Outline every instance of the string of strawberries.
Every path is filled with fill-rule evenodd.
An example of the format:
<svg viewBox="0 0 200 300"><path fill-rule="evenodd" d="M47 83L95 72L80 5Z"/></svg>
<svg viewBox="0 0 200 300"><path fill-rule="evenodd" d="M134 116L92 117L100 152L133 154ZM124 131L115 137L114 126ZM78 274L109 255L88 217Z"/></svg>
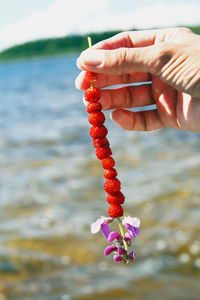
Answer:
<svg viewBox="0 0 200 300"><path fill-rule="evenodd" d="M104 189L108 194L107 201L110 205L108 209L108 213L111 218L115 218L123 216L123 209L121 205L124 203L125 198L121 191L121 184L117 176L118 175L116 169L114 168L115 164L115 160L111 157L112 153L109 142L106 136L108 132L107 128L103 125L105 121L105 116L102 111L102 105L98 101L100 98L100 91L92 85L97 79L97 74L86 72L86 80L91 84L91 88L87 89L84 96L86 101L88 102L87 107L87 111L89 114L88 120L91 125L90 131L90 135L93 140L93 145L96 149L96 156L101 162L103 168L105 169L104 176L106 180L104 185Z"/></svg>
<svg viewBox="0 0 200 300"><path fill-rule="evenodd" d="M85 92L84 97L87 104L88 120L91 125L90 130L90 135L93 140L93 145L95 148L96 157L99 159L104 170L104 179L105 177L104 189L107 194L107 201L109 205L108 212L109 217L100 217L96 222L91 225L91 232L96 233L101 230L104 236L108 241L110 245L106 247L104 253L106 256L113 252L113 257L116 262L118 262L126 264L133 261L135 257L135 253L132 251L128 252L131 245L132 239L136 237L140 232L139 228L140 224L140 220L135 217L126 217L122 220L119 218L123 216L123 210L122 205L125 201L125 197L121 191L121 183L117 176L117 172L115 168L115 161L112 156L112 153L109 142L107 138L108 130L104 124L105 120L105 116L102 110L102 106L99 101L101 96L100 90L93 86L98 79L98 74L87 71L85 75L85 80L91 85ZM111 232L110 231L109 223L113 222L114 219L117 219L120 231L120 233L115 231ZM88 38L90 49L91 47L91 39ZM122 225L124 225L127 231L125 234Z"/></svg>

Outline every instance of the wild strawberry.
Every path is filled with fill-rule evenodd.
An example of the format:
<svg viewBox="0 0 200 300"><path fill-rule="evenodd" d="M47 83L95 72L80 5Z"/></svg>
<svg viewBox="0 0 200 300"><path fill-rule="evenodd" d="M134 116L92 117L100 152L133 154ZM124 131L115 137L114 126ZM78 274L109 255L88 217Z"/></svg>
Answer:
<svg viewBox="0 0 200 300"><path fill-rule="evenodd" d="M101 161L103 169L104 168L105 169L109 169L113 168L115 164L115 160L111 157L108 157L106 158Z"/></svg>
<svg viewBox="0 0 200 300"><path fill-rule="evenodd" d="M111 155L112 153L110 148L108 147L96 147L96 155L99 160L100 158L100 160L105 158Z"/></svg>
<svg viewBox="0 0 200 300"><path fill-rule="evenodd" d="M115 193L119 191L120 191L121 185L120 181L116 178L112 179L107 179L104 184L104 190L109 194Z"/></svg>
<svg viewBox="0 0 200 300"><path fill-rule="evenodd" d="M105 170L104 175L105 178L108 179L112 179L116 177L117 176L117 172L116 169L113 168Z"/></svg>
<svg viewBox="0 0 200 300"><path fill-rule="evenodd" d="M100 138L96 139L93 140L93 146L96 147L102 147L109 146L109 142L107 138L105 136L104 138Z"/></svg>
<svg viewBox="0 0 200 300"><path fill-rule="evenodd" d="M86 90L84 96L86 101L90 102L94 102L99 100L100 98L100 91L94 87L92 86Z"/></svg>
<svg viewBox="0 0 200 300"><path fill-rule="evenodd" d="M110 204L123 204L125 199L125 198L122 192L119 191L119 192L112 194L108 194L107 198L107 202Z"/></svg>
<svg viewBox="0 0 200 300"><path fill-rule="evenodd" d="M122 206L121 206L117 204L113 204L111 205L110 205L108 209L108 213L111 218L115 218L123 216L123 210Z"/></svg>
<svg viewBox="0 0 200 300"><path fill-rule="evenodd" d="M91 126L90 131L90 135L93 139L102 138L106 136L108 132L107 128L103 125L99 127L93 126Z"/></svg>
<svg viewBox="0 0 200 300"><path fill-rule="evenodd" d="M94 112L95 111L100 111L102 109L102 105L98 102L90 102L89 104L88 102L87 108L87 112L90 113Z"/></svg>
<svg viewBox="0 0 200 300"><path fill-rule="evenodd" d="M97 112L93 112L89 114L88 120L91 125L98 126L102 125L105 121L105 117L104 113L100 111L95 111Z"/></svg>
<svg viewBox="0 0 200 300"><path fill-rule="evenodd" d="M87 71L85 75L85 81L89 83L93 83L93 82L97 81L98 77L98 74L88 71Z"/></svg>

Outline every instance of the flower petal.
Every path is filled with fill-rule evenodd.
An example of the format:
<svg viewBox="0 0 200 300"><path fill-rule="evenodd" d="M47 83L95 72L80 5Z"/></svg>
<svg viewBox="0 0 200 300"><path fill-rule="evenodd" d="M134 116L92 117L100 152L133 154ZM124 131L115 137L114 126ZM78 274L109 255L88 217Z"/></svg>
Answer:
<svg viewBox="0 0 200 300"><path fill-rule="evenodd" d="M136 237L136 232L135 234L134 226L133 228L130 224L126 223L125 225L127 230L128 230L129 234L133 237Z"/></svg>
<svg viewBox="0 0 200 300"><path fill-rule="evenodd" d="M118 232L114 232L114 231L110 233L108 238L108 242L110 243L114 240L115 240L116 238L119 243L122 239L122 237Z"/></svg>
<svg viewBox="0 0 200 300"><path fill-rule="evenodd" d="M125 235L124 239L127 241L131 241L132 239L132 237L129 232L126 232Z"/></svg>
<svg viewBox="0 0 200 300"><path fill-rule="evenodd" d="M98 231L99 233L99 231L101 227L101 223L102 223L100 219L99 218L96 222L91 225L91 233L96 234Z"/></svg>
<svg viewBox="0 0 200 300"><path fill-rule="evenodd" d="M135 226L135 231L136 235L139 235L140 233L140 229L136 227Z"/></svg>
<svg viewBox="0 0 200 300"><path fill-rule="evenodd" d="M121 255L127 255L127 252L124 248L120 247L117 249L118 254Z"/></svg>
<svg viewBox="0 0 200 300"><path fill-rule="evenodd" d="M120 262L125 263L125 259L120 255L114 255L113 258L115 262Z"/></svg>
<svg viewBox="0 0 200 300"><path fill-rule="evenodd" d="M128 247L132 246L131 245L131 242L133 237L131 236L129 232L126 232L125 235L124 239L126 242Z"/></svg>
<svg viewBox="0 0 200 300"><path fill-rule="evenodd" d="M140 226L140 219L136 217L132 217L128 216L129 217L124 217L124 219L122 221L123 225L125 225L127 223L131 225L132 226L139 228Z"/></svg>
<svg viewBox="0 0 200 300"><path fill-rule="evenodd" d="M110 245L106 247L104 253L107 257L111 252L118 250L116 249L118 248L114 245Z"/></svg>
<svg viewBox="0 0 200 300"><path fill-rule="evenodd" d="M105 238L107 239L109 235L110 231L110 229L108 225L104 223L102 224L101 225L101 230Z"/></svg>
<svg viewBox="0 0 200 300"><path fill-rule="evenodd" d="M135 254L132 250L129 254L129 259L134 260L135 258Z"/></svg>
<svg viewBox="0 0 200 300"><path fill-rule="evenodd" d="M102 217L98 218L96 222L91 225L91 233L95 233L94 234L98 232L99 232L100 228L101 230L101 226L102 224L106 224L111 222L114 220L111 218L107 218L109 217L100 216Z"/></svg>
<svg viewBox="0 0 200 300"><path fill-rule="evenodd" d="M105 219L104 218L104 223L108 224L109 223L113 222L114 219L112 218L104 217Z"/></svg>
<svg viewBox="0 0 200 300"><path fill-rule="evenodd" d="M128 231L132 237L136 237L140 232L139 230L138 232L138 227L136 231L136 229L133 225L132 227L131 225L126 223L125 225Z"/></svg>

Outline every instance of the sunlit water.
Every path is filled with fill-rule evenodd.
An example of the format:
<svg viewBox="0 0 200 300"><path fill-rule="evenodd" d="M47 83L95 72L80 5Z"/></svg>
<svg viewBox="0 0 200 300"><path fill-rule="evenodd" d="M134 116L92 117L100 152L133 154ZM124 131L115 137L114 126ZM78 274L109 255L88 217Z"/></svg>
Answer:
<svg viewBox="0 0 200 300"><path fill-rule="evenodd" d="M90 232L90 225L98 216L106 214L107 206L103 189L103 170L95 157L88 131L87 113L82 102L82 92L75 90L74 81L78 71L75 64L76 56L68 56L57 58L8 63L0 64L0 243L0 300L10 299L23 300L35 299L42 300L67 300L114 299L121 300L138 299L153 300L200 299L199 277L200 273L200 210L199 206L200 190L199 186L200 166L200 134L185 132L168 129L149 133L133 132L125 132L110 121L107 113L106 125L109 130L109 137L123 191L126 196L125 214L141 217L141 235L135 240L135 250L137 258L133 266L115 265L110 257L104 257L103 253L106 242L101 234L92 236Z"/></svg>

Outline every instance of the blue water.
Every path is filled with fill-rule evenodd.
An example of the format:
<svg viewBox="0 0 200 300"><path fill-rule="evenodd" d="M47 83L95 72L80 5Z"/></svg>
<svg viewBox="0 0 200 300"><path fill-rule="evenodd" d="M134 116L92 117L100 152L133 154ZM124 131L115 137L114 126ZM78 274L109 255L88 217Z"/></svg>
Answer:
<svg viewBox="0 0 200 300"><path fill-rule="evenodd" d="M133 266L127 267L113 264L111 257L105 258L102 253L106 244L101 235L90 236L90 225L99 215L105 215L107 208L103 186L103 172L99 163L96 159L88 132L89 128L85 108L82 102L82 92L75 89L74 81L79 71L76 67L76 55L63 57L50 58L4 63L0 64L0 242L0 299L36 299L40 300L47 299L121 299L199 299L200 251L199 228L200 211L199 207L200 141L200 134L168 129L145 133L139 132L125 132L112 123L106 111L106 125L109 131L109 137L123 191L126 196L125 214L140 217L142 224L142 233L135 243L137 258Z"/></svg>

